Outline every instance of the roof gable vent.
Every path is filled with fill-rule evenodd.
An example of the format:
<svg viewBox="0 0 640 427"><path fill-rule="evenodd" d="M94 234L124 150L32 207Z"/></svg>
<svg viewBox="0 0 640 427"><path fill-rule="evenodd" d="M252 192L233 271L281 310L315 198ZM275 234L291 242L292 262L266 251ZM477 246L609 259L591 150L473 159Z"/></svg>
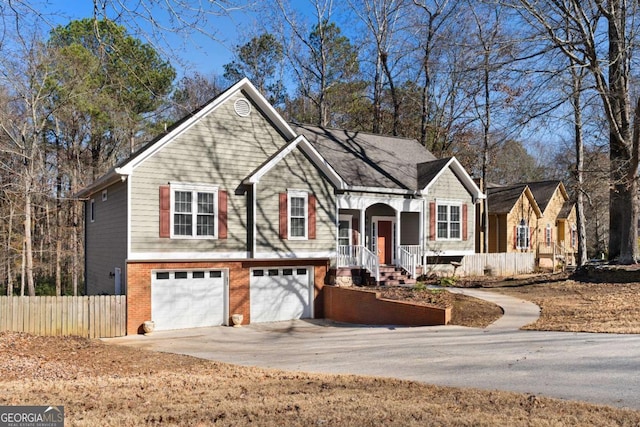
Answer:
<svg viewBox="0 0 640 427"><path fill-rule="evenodd" d="M247 117L250 115L251 111L251 105L248 100L244 98L240 98L235 101L234 105L234 109L237 114L242 117Z"/></svg>

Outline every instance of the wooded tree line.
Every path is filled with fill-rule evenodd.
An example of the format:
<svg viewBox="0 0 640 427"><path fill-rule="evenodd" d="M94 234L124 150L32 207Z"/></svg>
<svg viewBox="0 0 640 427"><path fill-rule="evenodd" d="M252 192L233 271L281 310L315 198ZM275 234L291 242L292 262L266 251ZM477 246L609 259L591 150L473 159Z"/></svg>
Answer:
<svg viewBox="0 0 640 427"><path fill-rule="evenodd" d="M578 206L581 261L601 252L627 263L637 259L637 224L638 114L640 103L635 96L633 65L638 17L637 4L619 0L474 1L426 0L352 0L336 3L330 0L310 0L303 9L298 2L279 0L264 3L247 13L258 18L235 47L234 58L216 75L190 71L176 80L176 59L164 50L160 39L167 26L145 12L166 4L185 8L190 2L144 0L142 9L128 10L117 1L95 2L94 16L48 29L28 2L23 0L0 10L4 18L5 38L1 40L0 177L1 283L7 292L34 294L36 285L49 294L82 292L82 204L72 195L176 120L196 109L229 85L246 75L287 120L414 138L439 157L455 155L472 174L488 182L504 184L543 179L563 179ZM216 1L216 10L199 3L171 21L182 31L212 32L206 17L228 13L242 4ZM145 41L135 36L143 26ZM176 8L163 11L176 14Z"/></svg>

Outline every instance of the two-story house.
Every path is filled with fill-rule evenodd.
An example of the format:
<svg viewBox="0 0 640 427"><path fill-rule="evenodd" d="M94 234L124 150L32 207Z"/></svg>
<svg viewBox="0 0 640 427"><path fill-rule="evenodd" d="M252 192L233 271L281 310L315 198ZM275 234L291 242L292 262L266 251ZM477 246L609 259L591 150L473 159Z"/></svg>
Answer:
<svg viewBox="0 0 640 427"><path fill-rule="evenodd" d="M243 314L246 323L322 317L322 290L331 267L349 266L365 269L378 281L380 265L391 264L414 276L417 266L426 263L429 255L461 256L473 252L475 236L475 203L484 196L455 158L438 160L414 140L287 123L246 78L241 80L195 112L183 118L122 163L79 193L85 201L86 243L86 289L88 294L127 294L127 333L139 333L144 320L154 320L157 330L229 324L231 313Z"/></svg>

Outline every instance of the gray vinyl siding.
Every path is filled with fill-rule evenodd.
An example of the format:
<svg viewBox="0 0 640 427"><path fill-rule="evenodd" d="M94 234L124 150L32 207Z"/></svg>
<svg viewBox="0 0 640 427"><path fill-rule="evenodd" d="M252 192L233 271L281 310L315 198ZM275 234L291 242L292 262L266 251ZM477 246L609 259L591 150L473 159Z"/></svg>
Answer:
<svg viewBox="0 0 640 427"><path fill-rule="evenodd" d="M119 182L107 188L107 201L102 201L102 190L90 197L95 200L94 222L91 222L90 211L90 200L86 201L85 208L86 246L86 279L87 291L88 295L115 294L115 279L109 274L115 272L116 267L121 268L122 292L125 292L126 284L126 277L125 262L127 255L127 221L126 217L127 189L126 183Z"/></svg>
<svg viewBox="0 0 640 427"><path fill-rule="evenodd" d="M197 122L158 152L135 169L132 178L132 222L131 245L132 253L205 252L248 252L247 211L248 195L240 185L241 181L251 174L270 156L287 142L254 105L249 117L240 117L234 112L233 104L242 94L238 93ZM179 239L159 238L159 186L170 182L210 184L228 192L228 239Z"/></svg>
<svg viewBox="0 0 640 427"><path fill-rule="evenodd" d="M333 187L323 175L305 156L298 148L290 153L262 178L258 184L257 195L257 217L256 246L258 252L275 252L289 254L299 252L320 252L335 251L336 245L336 200ZM302 190L314 195L317 199L316 206L316 239L300 240L284 240L279 237L279 194L288 190Z"/></svg>
<svg viewBox="0 0 640 427"><path fill-rule="evenodd" d="M448 202L459 202L467 205L467 240L455 241L428 240L427 245L430 250L462 251L475 250L475 207L472 196L457 177L450 169L446 169L438 179L431 187L427 196L427 202L437 201ZM427 231L430 219L428 217L427 222Z"/></svg>

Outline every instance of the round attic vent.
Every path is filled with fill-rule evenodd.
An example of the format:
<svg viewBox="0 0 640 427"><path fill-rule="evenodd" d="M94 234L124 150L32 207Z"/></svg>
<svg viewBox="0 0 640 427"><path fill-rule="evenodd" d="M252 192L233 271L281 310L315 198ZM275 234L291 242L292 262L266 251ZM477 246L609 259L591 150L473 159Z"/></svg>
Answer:
<svg viewBox="0 0 640 427"><path fill-rule="evenodd" d="M246 99L242 98L235 100L234 107L235 111L238 115L242 117L246 117L250 115L251 111L251 104Z"/></svg>

